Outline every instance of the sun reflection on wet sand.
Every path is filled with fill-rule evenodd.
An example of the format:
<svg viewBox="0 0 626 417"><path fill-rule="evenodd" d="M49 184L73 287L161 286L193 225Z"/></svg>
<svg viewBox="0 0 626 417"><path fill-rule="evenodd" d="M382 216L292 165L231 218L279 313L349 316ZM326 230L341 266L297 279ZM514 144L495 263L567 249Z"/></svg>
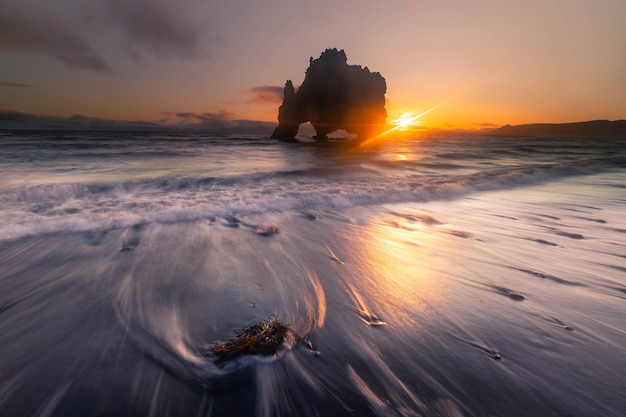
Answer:
<svg viewBox="0 0 626 417"><path fill-rule="evenodd" d="M420 316L442 308L446 302L445 291L438 279L438 268L441 261L432 253L439 243L429 227L402 219L395 219L391 221L380 220L367 225L363 230L364 234L351 235L356 256L360 261L354 266L361 278L353 282L358 282L358 288L346 283L347 290L362 321L370 325L392 324L396 323L408 326L419 325ZM365 300L369 300L372 305L367 305Z"/></svg>
<svg viewBox="0 0 626 417"><path fill-rule="evenodd" d="M306 336L322 328L324 325L326 317L326 296L323 287L314 271L307 268L302 268L306 274L307 279L313 290L312 294L308 291L302 292L299 296L294 299L296 305L302 304L304 316L299 320L298 326L298 330L301 336ZM314 293L315 297L312 296Z"/></svg>

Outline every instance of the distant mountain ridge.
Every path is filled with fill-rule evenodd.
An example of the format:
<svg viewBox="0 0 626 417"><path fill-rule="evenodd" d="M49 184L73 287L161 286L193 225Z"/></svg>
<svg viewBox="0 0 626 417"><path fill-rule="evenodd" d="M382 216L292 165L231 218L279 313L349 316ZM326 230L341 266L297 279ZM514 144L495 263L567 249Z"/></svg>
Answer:
<svg viewBox="0 0 626 417"><path fill-rule="evenodd" d="M506 125L500 128L488 131L486 135L493 136L535 137L555 137L578 138L621 138L626 139L626 120L618 120L614 121L604 120L596 120L582 122L555 124L548 124L544 123L538 124L510 125Z"/></svg>

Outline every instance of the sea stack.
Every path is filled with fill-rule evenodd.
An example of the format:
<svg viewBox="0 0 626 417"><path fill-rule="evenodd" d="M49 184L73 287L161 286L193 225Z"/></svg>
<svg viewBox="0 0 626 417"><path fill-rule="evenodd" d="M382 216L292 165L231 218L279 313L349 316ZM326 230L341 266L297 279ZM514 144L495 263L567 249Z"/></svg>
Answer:
<svg viewBox="0 0 626 417"><path fill-rule="evenodd" d="M371 71L358 65L348 65L345 51L333 48L325 50L317 59L311 58L303 83L296 91L290 79L285 84L283 101L279 109L278 124L271 137L286 141L294 141L300 124L310 122L316 132L315 141L328 141L328 134L340 129L356 135L362 140L380 133L384 127L386 116L385 102L386 82L380 73Z"/></svg>

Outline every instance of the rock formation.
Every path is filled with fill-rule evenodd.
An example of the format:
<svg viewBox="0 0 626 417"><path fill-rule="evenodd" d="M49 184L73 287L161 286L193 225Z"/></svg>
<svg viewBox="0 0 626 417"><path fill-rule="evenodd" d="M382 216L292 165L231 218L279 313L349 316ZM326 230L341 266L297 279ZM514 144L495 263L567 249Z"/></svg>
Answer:
<svg viewBox="0 0 626 417"><path fill-rule="evenodd" d="M367 67L363 68L358 65L348 65L345 51L332 48L323 52L318 59L310 58L310 63L303 82L297 91L294 88L292 81L288 80L285 85L283 102L279 109L278 124L271 137L294 142L300 124L310 122L316 131L315 139L319 141L328 140L328 134L340 129L356 134L361 141L380 132L385 123L386 115L385 103L386 81L378 72L371 72Z"/></svg>

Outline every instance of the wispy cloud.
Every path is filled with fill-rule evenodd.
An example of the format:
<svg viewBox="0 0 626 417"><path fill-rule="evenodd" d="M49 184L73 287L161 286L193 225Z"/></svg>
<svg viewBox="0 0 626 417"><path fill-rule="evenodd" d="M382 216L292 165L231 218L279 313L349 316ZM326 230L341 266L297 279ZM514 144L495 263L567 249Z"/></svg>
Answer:
<svg viewBox="0 0 626 417"><path fill-rule="evenodd" d="M72 33L68 27L60 22L55 16L51 16L46 13L24 15L16 10L3 7L0 11L0 52L37 53L52 56L69 67L93 71L108 73L112 72L111 67L86 41L75 33Z"/></svg>
<svg viewBox="0 0 626 417"><path fill-rule="evenodd" d="M8 87L25 88L29 88L34 87L34 85L23 83L10 82L6 82L0 81L0 87Z"/></svg>
<svg viewBox="0 0 626 417"><path fill-rule="evenodd" d="M203 53L202 41L204 29L184 15L185 4L168 2L156 0L151 1L139 0L104 0L110 23L118 28L128 41L135 52L139 48L159 56L195 57Z"/></svg>
<svg viewBox="0 0 626 417"><path fill-rule="evenodd" d="M248 91L249 97L248 101L253 103L272 104L280 104L283 99L283 93L284 87L280 86L260 86L256 87L253 87Z"/></svg>

